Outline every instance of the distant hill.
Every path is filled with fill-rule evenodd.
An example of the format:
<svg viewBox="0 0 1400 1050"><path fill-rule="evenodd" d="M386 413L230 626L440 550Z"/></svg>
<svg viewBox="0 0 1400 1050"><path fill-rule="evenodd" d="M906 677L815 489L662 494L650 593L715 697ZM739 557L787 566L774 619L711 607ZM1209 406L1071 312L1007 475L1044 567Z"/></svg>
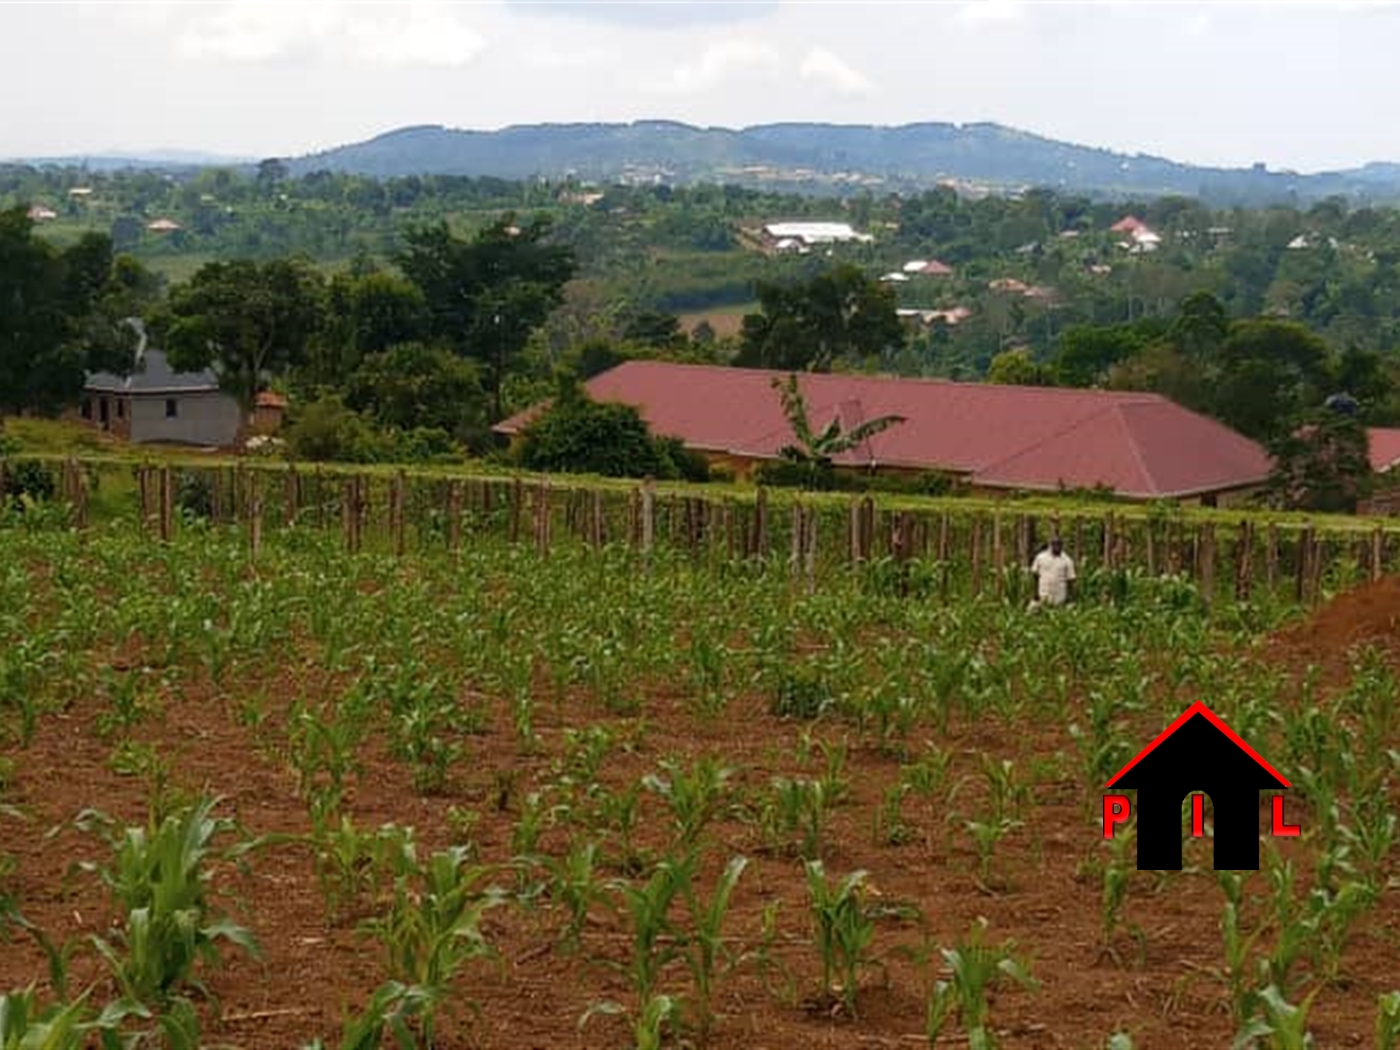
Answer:
<svg viewBox="0 0 1400 1050"><path fill-rule="evenodd" d="M1183 194L1223 204L1310 200L1338 194L1366 200L1400 200L1400 165L1379 163L1347 171L1306 175L1268 170L1262 165L1242 169L1195 166L1157 157L1075 145L991 123L923 123L895 126L782 123L737 129L705 128L669 121L519 125L492 131L457 130L433 125L400 128L366 141L291 160L290 167L297 174L323 170L382 176L453 174L510 178L577 176L581 179L678 182L719 181L845 193L860 187L904 188L950 181L995 192L1038 186L1097 195L1128 196Z"/></svg>
<svg viewBox="0 0 1400 1050"><path fill-rule="evenodd" d="M95 171L143 170L180 172L211 167L240 167L255 163L256 158L237 157L190 150L168 149L156 149L147 151L113 152L79 155L16 158L10 162L37 167L80 168Z"/></svg>

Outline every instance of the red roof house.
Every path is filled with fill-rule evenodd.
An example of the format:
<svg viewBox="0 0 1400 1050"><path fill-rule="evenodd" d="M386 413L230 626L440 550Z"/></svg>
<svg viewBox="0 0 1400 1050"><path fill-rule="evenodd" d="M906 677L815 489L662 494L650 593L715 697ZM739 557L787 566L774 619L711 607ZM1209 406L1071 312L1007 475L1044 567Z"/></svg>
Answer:
<svg viewBox="0 0 1400 1050"><path fill-rule="evenodd" d="M1147 225L1140 219L1133 215L1127 215L1111 226L1109 231L1117 233L1127 233L1131 234L1140 230L1148 230Z"/></svg>
<svg viewBox="0 0 1400 1050"><path fill-rule="evenodd" d="M1155 394L994 385L862 375L803 374L798 378L816 430L838 416L846 429L862 420L895 413L906 420L836 459L838 466L954 472L976 487L1050 491L1103 486L1131 498L1205 498L1260 485L1271 470L1262 447L1222 425ZM655 433L680 438L689 448L743 465L776 458L793 437L771 382L780 372L632 360L586 382L591 398L635 405ZM496 432L516 436L543 406L536 406L496 425Z"/></svg>
<svg viewBox="0 0 1400 1050"><path fill-rule="evenodd" d="M1380 473L1390 471L1400 460L1400 428L1391 428L1371 427L1366 430L1368 442L1370 464L1373 471Z"/></svg>

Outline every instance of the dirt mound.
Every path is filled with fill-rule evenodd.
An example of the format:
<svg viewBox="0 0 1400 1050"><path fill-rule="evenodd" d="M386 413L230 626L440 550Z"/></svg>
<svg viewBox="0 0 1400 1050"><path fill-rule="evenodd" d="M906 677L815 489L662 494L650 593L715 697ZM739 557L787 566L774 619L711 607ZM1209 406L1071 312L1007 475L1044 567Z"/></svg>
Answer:
<svg viewBox="0 0 1400 1050"><path fill-rule="evenodd" d="M1388 650L1400 658L1400 576L1390 576L1340 595L1318 609L1306 620L1279 633L1275 640L1279 650L1293 661L1343 669L1350 668L1352 653L1357 647L1371 645Z"/></svg>

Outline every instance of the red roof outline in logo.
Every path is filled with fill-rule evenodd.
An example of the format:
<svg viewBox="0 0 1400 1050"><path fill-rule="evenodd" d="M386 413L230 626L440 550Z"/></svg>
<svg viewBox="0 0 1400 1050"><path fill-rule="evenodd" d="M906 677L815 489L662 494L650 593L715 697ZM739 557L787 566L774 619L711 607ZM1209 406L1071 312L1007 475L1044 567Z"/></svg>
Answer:
<svg viewBox="0 0 1400 1050"><path fill-rule="evenodd" d="M1291 783L1249 745L1201 701L1197 701L1187 709L1110 779L1104 787L1111 787L1195 715L1200 713L1216 728L1225 734L1227 738L1276 779L1285 787L1291 787Z"/></svg>

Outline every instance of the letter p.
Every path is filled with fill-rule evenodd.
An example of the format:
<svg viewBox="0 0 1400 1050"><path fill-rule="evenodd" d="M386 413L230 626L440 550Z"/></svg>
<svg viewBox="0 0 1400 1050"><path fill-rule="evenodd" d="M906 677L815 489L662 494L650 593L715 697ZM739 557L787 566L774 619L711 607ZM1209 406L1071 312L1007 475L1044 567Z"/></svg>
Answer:
<svg viewBox="0 0 1400 1050"><path fill-rule="evenodd" d="M1130 817L1130 803L1128 797L1124 795L1104 795L1103 800L1103 838L1108 839L1113 839L1115 825L1126 822Z"/></svg>

